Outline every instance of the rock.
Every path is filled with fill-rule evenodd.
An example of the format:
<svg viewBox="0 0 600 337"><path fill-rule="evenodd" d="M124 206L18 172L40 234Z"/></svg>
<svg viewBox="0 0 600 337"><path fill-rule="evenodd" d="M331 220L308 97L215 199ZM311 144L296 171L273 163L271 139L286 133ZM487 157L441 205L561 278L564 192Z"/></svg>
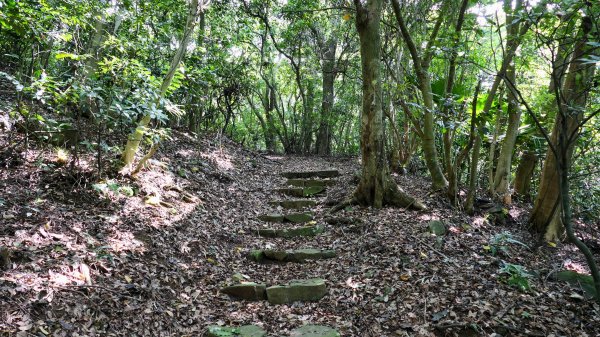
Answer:
<svg viewBox="0 0 600 337"><path fill-rule="evenodd" d="M326 326L316 325L305 325L292 331L290 337L342 337L336 330Z"/></svg>
<svg viewBox="0 0 600 337"><path fill-rule="evenodd" d="M276 192L282 193L282 194L295 197L309 197L320 193L324 191L326 187L320 186L311 186L313 187L297 188L285 188L277 189Z"/></svg>
<svg viewBox="0 0 600 337"><path fill-rule="evenodd" d="M237 327L225 327L213 325L207 328L207 336L210 337L262 337L266 336L266 331L260 327L255 325L248 325Z"/></svg>
<svg viewBox="0 0 600 337"><path fill-rule="evenodd" d="M262 300L266 299L266 284L247 283L243 283L223 288L221 292L226 294L236 299L249 300Z"/></svg>
<svg viewBox="0 0 600 337"><path fill-rule="evenodd" d="M325 180L305 179L287 179L286 184L290 186L302 187L323 186L329 186L334 184L336 182L333 180Z"/></svg>
<svg viewBox="0 0 600 337"><path fill-rule="evenodd" d="M292 200L270 201L269 203L270 205L278 207L279 206L285 209L301 209L303 208L315 206L317 204L316 201L312 200L298 199L300 200Z"/></svg>
<svg viewBox="0 0 600 337"><path fill-rule="evenodd" d="M302 262L306 260L313 260L333 258L338 254L333 250L323 250L307 248L305 249L301 249L289 252L286 260L290 262Z"/></svg>
<svg viewBox="0 0 600 337"><path fill-rule="evenodd" d="M285 218L283 215L279 214L267 214L263 215L260 215L258 218L259 220L267 222L272 222L277 223L282 222L286 219Z"/></svg>
<svg viewBox="0 0 600 337"><path fill-rule="evenodd" d="M318 301L327 294L327 288L324 279L309 279L307 280L296 280L292 281L288 284L268 287L266 290L269 303L274 304L287 304L299 301Z"/></svg>
<svg viewBox="0 0 600 337"><path fill-rule="evenodd" d="M313 215L309 212L300 212L296 213L290 213L285 215L277 214L267 214L259 216L258 219L267 222L280 223L286 221L294 223L300 223L307 222L313 220Z"/></svg>
<svg viewBox="0 0 600 337"><path fill-rule="evenodd" d="M285 220L294 223L300 223L312 221L314 218L312 213L308 212L302 212L300 213L291 213L287 214L284 216Z"/></svg>
<svg viewBox="0 0 600 337"><path fill-rule="evenodd" d="M253 250L249 252L248 257L257 262L262 262L265 260L269 260L283 262L303 262L307 260L314 260L332 258L336 257L336 252L333 250L323 250L308 248L307 249L291 250Z"/></svg>
<svg viewBox="0 0 600 337"><path fill-rule="evenodd" d="M281 175L286 178L292 179L303 178L312 178L316 177L321 178L331 178L336 177L340 175L338 170L321 170L319 171L315 171L293 172L282 172Z"/></svg>
<svg viewBox="0 0 600 337"><path fill-rule="evenodd" d="M443 236L446 234L447 230L446 226L444 225L443 221L437 220L433 220L428 223L428 225L429 231L433 234L434 234L438 236Z"/></svg>
<svg viewBox="0 0 600 337"><path fill-rule="evenodd" d="M290 238L302 236L314 236L323 232L325 227L317 225L318 226L307 226L295 228L287 229L258 229L258 235L263 237L276 238Z"/></svg>

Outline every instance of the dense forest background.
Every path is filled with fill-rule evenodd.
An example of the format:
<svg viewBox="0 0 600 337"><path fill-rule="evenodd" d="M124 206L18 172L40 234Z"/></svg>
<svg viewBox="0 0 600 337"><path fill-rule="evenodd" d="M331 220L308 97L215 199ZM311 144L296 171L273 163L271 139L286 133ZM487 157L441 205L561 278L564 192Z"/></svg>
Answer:
<svg viewBox="0 0 600 337"><path fill-rule="evenodd" d="M600 89L600 2L575 0L528 0L324 1L276 0L272 1L168 0L142 1L0 0L0 130L4 133L0 159L2 168L18 167L30 145L53 150L58 162L74 171L86 171L97 181L118 176L136 177L173 137L175 130L220 141L227 138L256 153L316 156L361 156L362 162L354 192L338 201L338 210L352 204L381 207L387 205L425 209L425 205L391 183L391 175L421 175L430 180L430 192L442 195L446 206L474 214L477 203L486 199L509 208L514 202L527 205L527 226L542 245L566 240L575 244L586 260L600 293L600 278L593 254L600 244Z"/></svg>
<svg viewBox="0 0 600 337"><path fill-rule="evenodd" d="M11 83L17 104L2 117L7 129L25 131L28 139L44 141L74 152L89 151L97 153L96 171L100 177L121 157L127 167L136 164L134 156L140 145L149 158L175 127L198 133L219 133L251 149L290 154L359 154L361 140L362 84L360 41L353 19L357 14L353 3L309 1L237 2L160 1L155 3L128 1L3 1L0 5L2 76ZM449 201L458 206L461 186L468 187L464 208L471 209L477 186L510 204L511 195L535 201L531 224L549 240L558 238L558 168L568 171L574 215L589 223L597 222L600 213L597 99L598 4L586 1L462 1L391 2L382 8L379 46L365 45L366 49L380 48L379 82L386 160L392 172L428 170L434 189L447 188ZM565 136L566 165L554 159L563 132ZM23 145L13 138L8 150Z"/></svg>

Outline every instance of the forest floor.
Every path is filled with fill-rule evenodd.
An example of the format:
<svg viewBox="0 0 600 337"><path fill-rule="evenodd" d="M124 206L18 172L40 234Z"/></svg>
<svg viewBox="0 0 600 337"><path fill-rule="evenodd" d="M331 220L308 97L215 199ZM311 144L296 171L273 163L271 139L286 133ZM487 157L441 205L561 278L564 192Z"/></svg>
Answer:
<svg viewBox="0 0 600 337"><path fill-rule="evenodd" d="M135 179L119 176L100 182L94 180L94 154L81 155L75 166L60 162L54 149L31 147L13 162L4 155L0 175L0 246L8 247L12 259L0 273L0 335L37 336L201 336L210 324L235 325L258 324L272 336L286 336L290 330L307 323L329 325L345 336L596 336L600 335L600 308L577 288L551 279L551 273L564 268L585 270L583 259L571 245L537 245L524 223L529 208L516 204L501 218L480 212L470 217L446 204L444 196L430 191L429 181L421 175L394 176L400 186L428 206L427 212L393 208L349 207L334 216L359 219L361 226L327 225L328 201L342 198L354 189L353 176L359 168L358 159L265 155L249 151L228 140L208 136L199 140L175 131L174 140L164 145L150 165ZM255 218L272 210L267 202L278 198L272 190L285 184L281 171L324 169L337 168L342 174L335 185L328 188L315 209L317 222L326 224L326 232L316 237L290 240L258 238L255 230L266 225ZM329 294L318 302L272 305L267 302L234 301L219 291L223 286L234 283L234 274L242 274L245 280L272 284L314 277L325 278ZM249 249L266 248L315 248L337 249L337 258L296 264L259 264L246 258ZM428 222L441 219L450 229L442 239L428 233ZM500 273L505 263L522 266L524 272ZM531 288L521 290L508 279L515 275L523 277L514 279ZM0 141L5 150L6 134Z"/></svg>

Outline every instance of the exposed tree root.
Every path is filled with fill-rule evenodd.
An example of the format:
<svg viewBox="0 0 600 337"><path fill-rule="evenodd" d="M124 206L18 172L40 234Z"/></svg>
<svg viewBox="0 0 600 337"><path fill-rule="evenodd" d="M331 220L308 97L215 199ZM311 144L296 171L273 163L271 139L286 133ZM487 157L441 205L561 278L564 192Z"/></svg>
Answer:
<svg viewBox="0 0 600 337"><path fill-rule="evenodd" d="M416 210L426 210L427 208L423 203L412 197L398 187L396 183L390 179L386 183L383 196L383 205L385 206L410 208ZM329 213L332 214L352 205L357 205L370 206L367 204L360 203L361 198L359 196L361 190L357 188L357 189L350 197L339 203L331 209Z"/></svg>

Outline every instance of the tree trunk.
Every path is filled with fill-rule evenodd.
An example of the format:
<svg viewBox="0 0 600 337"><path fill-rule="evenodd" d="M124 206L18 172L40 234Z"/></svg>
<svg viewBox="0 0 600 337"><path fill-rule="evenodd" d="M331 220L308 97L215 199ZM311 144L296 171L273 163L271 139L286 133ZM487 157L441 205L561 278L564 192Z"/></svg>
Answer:
<svg viewBox="0 0 600 337"><path fill-rule="evenodd" d="M509 90L507 97L508 101L508 124L498 160L493 181L490 187L492 194L499 197L506 202L510 201L509 183L511 170L512 158L520 124L521 113L518 101L513 92ZM507 41L511 41L518 38L519 28L519 24L515 23L516 16L512 13L519 11L522 7L522 1L518 1L514 10L512 10L512 4L510 0L505 0L504 5L506 14L507 30ZM516 76L515 65L514 62L508 65L506 75L507 79L516 85Z"/></svg>
<svg viewBox="0 0 600 337"><path fill-rule="evenodd" d="M511 91L508 92L508 124L497 163L492 189L494 193L505 201L510 200L509 182L510 178L512 159L520 124L521 111L517 99ZM514 83L516 79L515 69L513 64L507 71L507 78Z"/></svg>
<svg viewBox="0 0 600 337"><path fill-rule="evenodd" d="M367 0L366 4L362 5L360 0L355 0L356 12L356 26L359 34L362 74L362 93L361 138L362 172L361 179L353 196L353 201L359 204L377 207L381 207L385 204L423 209L424 205L400 190L391 177L386 162L383 128L382 91L380 73L380 34L379 34L381 11L383 0Z"/></svg>
<svg viewBox="0 0 600 337"><path fill-rule="evenodd" d="M198 4L198 0L192 0L190 4L186 24L179 48L173 58L171 62L169 70L164 78L160 88L160 98L164 97L171 83L177 69L184 56L189 42L193 34L194 29L196 25L197 19L201 10ZM122 154L122 159L124 168L127 169L131 167L140 143L151 120L152 116L146 113L139 122L135 130L129 135L127 143Z"/></svg>
<svg viewBox="0 0 600 337"><path fill-rule="evenodd" d="M582 22L581 37L575 44L567 76L563 85L562 92L556 90L556 94L559 100L558 114L557 114L543 168L539 189L529 221L532 227L539 233L544 233L545 239L549 241L559 239L564 231L561 221L560 188L560 172L556 158L559 141L563 136L566 140L566 158L563 170L569 169L574 146L577 139L589 88L590 80L593 76L595 69L594 64L585 64L584 58L589 54L591 47L587 45L589 33L592 25L584 18Z"/></svg>
<svg viewBox="0 0 600 337"><path fill-rule="evenodd" d="M442 16L439 17L433 30L429 40L423 57L420 56L415 43L409 33L400 11L400 5L398 0L393 0L392 2L394 13L400 29L402 37L406 44L410 53L417 78L418 85L423 99L424 110L423 119L422 146L426 163L432 179L432 187L435 189L442 189L447 187L448 183L441 169L435 144L435 137L434 118L433 114L434 108L433 96L430 76L428 72L432 54L431 49L436 39L437 33L441 25Z"/></svg>
<svg viewBox="0 0 600 337"><path fill-rule="evenodd" d="M530 191L531 187L531 182L537 161L537 156L534 152L526 151L522 154L520 162L515 173L514 190L514 194L526 200L531 197Z"/></svg>
<svg viewBox="0 0 600 337"><path fill-rule="evenodd" d="M335 58L337 43L336 39L332 38L327 43L325 47L326 49L323 54L322 67L322 96L321 119L316 142L317 154L320 155L331 155L331 141L332 137L331 122L331 114L333 106L334 96L334 83L336 74L335 69Z"/></svg>

